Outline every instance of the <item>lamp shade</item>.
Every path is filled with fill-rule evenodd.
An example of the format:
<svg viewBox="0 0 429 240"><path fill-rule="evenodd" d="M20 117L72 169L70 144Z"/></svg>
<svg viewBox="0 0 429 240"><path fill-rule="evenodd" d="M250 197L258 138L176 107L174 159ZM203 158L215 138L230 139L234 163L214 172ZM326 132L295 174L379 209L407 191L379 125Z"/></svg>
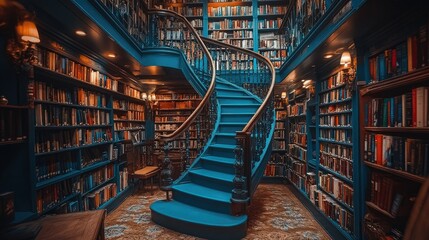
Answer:
<svg viewBox="0 0 429 240"><path fill-rule="evenodd" d="M23 41L25 41L33 43L38 43L41 41L40 40L37 28L34 22L29 20L25 20L22 22L18 23L18 24L16 27L17 34L20 36Z"/></svg>
<svg viewBox="0 0 429 240"><path fill-rule="evenodd" d="M142 94L142 98L143 100L147 100L148 96L147 93L143 92Z"/></svg>
<svg viewBox="0 0 429 240"><path fill-rule="evenodd" d="M344 51L341 56L340 63L342 65L346 65L351 63L351 57L350 52L346 51Z"/></svg>
<svg viewBox="0 0 429 240"><path fill-rule="evenodd" d="M153 101L156 100L156 96L153 92L151 95L151 97Z"/></svg>
<svg viewBox="0 0 429 240"><path fill-rule="evenodd" d="M281 94L281 98L284 99L286 98L286 92L282 92Z"/></svg>

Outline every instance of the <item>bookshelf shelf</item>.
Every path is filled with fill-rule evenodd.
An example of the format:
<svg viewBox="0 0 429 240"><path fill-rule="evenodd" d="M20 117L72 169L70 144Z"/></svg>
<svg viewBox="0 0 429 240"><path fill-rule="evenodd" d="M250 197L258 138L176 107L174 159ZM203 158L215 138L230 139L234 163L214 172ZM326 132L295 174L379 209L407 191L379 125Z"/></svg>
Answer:
<svg viewBox="0 0 429 240"><path fill-rule="evenodd" d="M367 207L368 207L392 219L395 219L395 217L386 211L382 209L375 204L369 201L364 202L366 203Z"/></svg>
<svg viewBox="0 0 429 240"><path fill-rule="evenodd" d="M406 172L399 170L394 169L383 166L373 163L366 161L364 161L364 164L372 168L377 169L384 172L392 174L396 176L410 180L415 182L422 183L425 181L425 177L421 176L419 176Z"/></svg>
<svg viewBox="0 0 429 240"><path fill-rule="evenodd" d="M109 183L113 181L111 180L114 180L113 176L112 178L110 178L99 184L98 184L90 189L82 193L81 194L82 197L84 197L88 194L102 187L103 186L104 186Z"/></svg>
<svg viewBox="0 0 429 240"><path fill-rule="evenodd" d="M294 159L295 160L302 161L300 162L306 163L306 160L304 160L300 158L290 154L288 154L286 155Z"/></svg>
<svg viewBox="0 0 429 240"><path fill-rule="evenodd" d="M4 141L0 141L0 146L5 145L21 144L28 142L27 141L27 139L24 139L20 140L12 140Z"/></svg>
<svg viewBox="0 0 429 240"><path fill-rule="evenodd" d="M114 119L115 122L130 122L143 123L146 121L144 120L136 120L122 119Z"/></svg>
<svg viewBox="0 0 429 240"><path fill-rule="evenodd" d="M52 154L56 154L64 152L77 150L85 148L100 146L102 145L114 143L111 141L105 141L107 142L102 142L90 144L83 145L76 147L72 147L64 148L54 151L38 153L35 153L35 156L43 156Z"/></svg>
<svg viewBox="0 0 429 240"><path fill-rule="evenodd" d="M390 134L391 133L398 133L417 134L429 134L429 127L365 127L365 130L369 132L380 133Z"/></svg>
<svg viewBox="0 0 429 240"><path fill-rule="evenodd" d="M0 103L0 109L18 109L16 110L21 109L28 109L28 106L26 105L1 105Z"/></svg>
<svg viewBox="0 0 429 240"><path fill-rule="evenodd" d="M320 113L319 116L325 116L334 115L345 114L352 113L352 111L350 110L348 111L342 111L334 112L324 113Z"/></svg>
<svg viewBox="0 0 429 240"><path fill-rule="evenodd" d="M351 126L333 126L319 125L319 128L322 129L346 129L350 130L354 128Z"/></svg>
<svg viewBox="0 0 429 240"><path fill-rule="evenodd" d="M107 165L113 162L110 160L106 160L108 161L100 161L84 167L84 168L81 169L81 173L86 173L94 170Z"/></svg>
<svg viewBox="0 0 429 240"><path fill-rule="evenodd" d="M349 185L353 185L353 180L350 179L335 171L327 167L324 167L326 166L320 164L319 166L319 170L320 169L323 171L331 174L343 181L349 184Z"/></svg>
<svg viewBox="0 0 429 240"><path fill-rule="evenodd" d="M55 209L59 206L60 206L65 203L75 198L79 197L80 194L78 193L72 193L61 200L55 204L51 206L46 209L45 209L38 215L43 215Z"/></svg>
<svg viewBox="0 0 429 240"><path fill-rule="evenodd" d="M35 130L46 131L59 130L68 129L85 128L111 128L111 126L109 125L74 125L70 126L35 126Z"/></svg>
<svg viewBox="0 0 429 240"><path fill-rule="evenodd" d="M347 103L352 101L352 98L349 98L341 100L337 101L334 101L326 103L323 103L319 104L319 107L332 105L337 104L343 103Z"/></svg>
<svg viewBox="0 0 429 240"><path fill-rule="evenodd" d="M429 79L429 67L425 67L409 72L399 76L394 77L375 83L368 84L368 85L361 89L360 96L369 96L379 94L384 94L389 93L390 90L395 90L403 88L409 88L418 85L427 84L427 80Z"/></svg>
<svg viewBox="0 0 429 240"><path fill-rule="evenodd" d="M320 138L319 141L322 142L337 144L346 146L353 147L353 144L351 143L341 142L328 139L326 139Z"/></svg>
<svg viewBox="0 0 429 240"><path fill-rule="evenodd" d="M330 92L330 91L345 87L347 85L344 83L340 84L339 84L333 87L331 87L328 89L326 89L319 91L319 95L325 93Z"/></svg>
<svg viewBox="0 0 429 240"><path fill-rule="evenodd" d="M55 105L60 106L75 108L86 109L102 110L109 111L110 109L105 107L101 107L91 106L82 105L67 103L57 102L38 100L33 101L37 104Z"/></svg>
<svg viewBox="0 0 429 240"><path fill-rule="evenodd" d="M80 173L81 172L77 170L73 170L73 171L50 178L36 183L36 190L38 190L47 186L63 181L67 179L75 177L79 175Z"/></svg>
<svg viewBox="0 0 429 240"><path fill-rule="evenodd" d="M329 196L342 206L344 208L348 210L349 212L354 213L354 211L352 207L339 200L331 193L325 190L324 188L320 187L319 188L320 190Z"/></svg>

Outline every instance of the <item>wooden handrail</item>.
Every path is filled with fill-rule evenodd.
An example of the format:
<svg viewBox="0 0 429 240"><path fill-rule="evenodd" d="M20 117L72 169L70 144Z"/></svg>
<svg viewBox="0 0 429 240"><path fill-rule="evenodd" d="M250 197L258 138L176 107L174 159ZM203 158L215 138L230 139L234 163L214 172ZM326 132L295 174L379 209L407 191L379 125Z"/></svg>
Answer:
<svg viewBox="0 0 429 240"><path fill-rule="evenodd" d="M167 142L175 139L181 135L195 120L198 115L203 109L209 101L212 94L213 94L215 87L216 74L215 65L210 53L203 41L197 32L187 19L181 15L180 15L173 11L162 9L150 9L147 14L153 14L164 15L174 17L178 19L184 23L194 35L195 39L201 46L204 52L207 56L207 58L212 70L211 75L211 79L209 87L205 95L199 104L196 108L186 120L173 132L169 134L159 136L161 141Z"/></svg>

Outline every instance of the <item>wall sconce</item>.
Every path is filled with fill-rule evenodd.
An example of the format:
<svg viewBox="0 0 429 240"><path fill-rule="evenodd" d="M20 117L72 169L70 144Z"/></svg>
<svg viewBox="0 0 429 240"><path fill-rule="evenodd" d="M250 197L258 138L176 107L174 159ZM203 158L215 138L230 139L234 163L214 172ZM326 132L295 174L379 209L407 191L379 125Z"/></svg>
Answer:
<svg viewBox="0 0 429 240"><path fill-rule="evenodd" d="M286 96L287 93L286 92L282 92L281 95L281 99L285 99L287 95Z"/></svg>
<svg viewBox="0 0 429 240"><path fill-rule="evenodd" d="M143 92L142 94L142 98L145 102L146 101L148 97L147 93Z"/></svg>
<svg viewBox="0 0 429 240"><path fill-rule="evenodd" d="M40 40L37 28L33 20L33 15L28 12L21 4L16 1L7 1L0 5L0 12L6 14L0 18L0 25L7 26L1 29L3 34L5 34L8 40L6 49L13 61L25 71L29 70L30 66L38 62L35 44L40 42Z"/></svg>
<svg viewBox="0 0 429 240"><path fill-rule="evenodd" d="M356 71L352 63L352 60L350 52L346 51L344 51L341 56L340 63L342 65L344 65L343 74L343 78L347 88L353 93L355 89L355 81Z"/></svg>

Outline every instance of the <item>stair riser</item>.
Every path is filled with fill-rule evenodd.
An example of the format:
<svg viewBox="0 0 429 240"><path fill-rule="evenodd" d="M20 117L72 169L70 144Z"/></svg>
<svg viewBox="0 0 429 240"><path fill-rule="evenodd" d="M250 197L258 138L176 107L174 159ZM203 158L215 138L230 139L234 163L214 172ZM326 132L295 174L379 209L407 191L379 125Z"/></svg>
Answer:
<svg viewBox="0 0 429 240"><path fill-rule="evenodd" d="M232 90L221 89L217 89L217 92L218 96L248 96L245 92L231 89Z"/></svg>
<svg viewBox="0 0 429 240"><path fill-rule="evenodd" d="M225 133L236 133L236 131L240 131L244 128L245 124L239 125L224 125L220 124L218 128L218 132Z"/></svg>
<svg viewBox="0 0 429 240"><path fill-rule="evenodd" d="M211 155L221 157L230 158L235 159L235 155L233 149L225 148L218 148L210 146L209 146L208 150L208 154Z"/></svg>
<svg viewBox="0 0 429 240"><path fill-rule="evenodd" d="M222 115L221 116L221 122L228 122L235 123L233 122L242 123L246 123L250 120L253 115L249 114L248 115L238 114L224 114Z"/></svg>
<svg viewBox="0 0 429 240"><path fill-rule="evenodd" d="M205 176L197 174L193 174L191 171L190 175L191 181L194 182L198 182L199 185L201 185L214 189L227 192L231 192L233 188L233 182L231 181L225 181L218 179L212 178Z"/></svg>
<svg viewBox="0 0 429 240"><path fill-rule="evenodd" d="M254 114L256 111L258 107L254 105L247 105L243 104L243 105L236 106L238 105L231 106L225 105L221 105L221 112L224 113L249 113Z"/></svg>
<svg viewBox="0 0 429 240"><path fill-rule="evenodd" d="M228 214L230 214L231 211L231 207L229 203L218 201L212 199L208 199L203 197L190 194L185 192L179 191L173 188L173 199L180 202L211 211Z"/></svg>
<svg viewBox="0 0 429 240"><path fill-rule="evenodd" d="M215 143L224 144L236 144L236 141L235 136L227 136L215 135L213 142Z"/></svg>
<svg viewBox="0 0 429 240"><path fill-rule="evenodd" d="M211 161L203 159L201 159L201 166L206 169L213 170L211 171L216 171L225 173L234 174L235 173L235 169L233 163L229 164L221 162ZM231 162L236 160L231 159Z"/></svg>
<svg viewBox="0 0 429 240"><path fill-rule="evenodd" d="M251 98L241 98L223 97L218 97L219 103L222 104L255 104L258 102L255 99Z"/></svg>

